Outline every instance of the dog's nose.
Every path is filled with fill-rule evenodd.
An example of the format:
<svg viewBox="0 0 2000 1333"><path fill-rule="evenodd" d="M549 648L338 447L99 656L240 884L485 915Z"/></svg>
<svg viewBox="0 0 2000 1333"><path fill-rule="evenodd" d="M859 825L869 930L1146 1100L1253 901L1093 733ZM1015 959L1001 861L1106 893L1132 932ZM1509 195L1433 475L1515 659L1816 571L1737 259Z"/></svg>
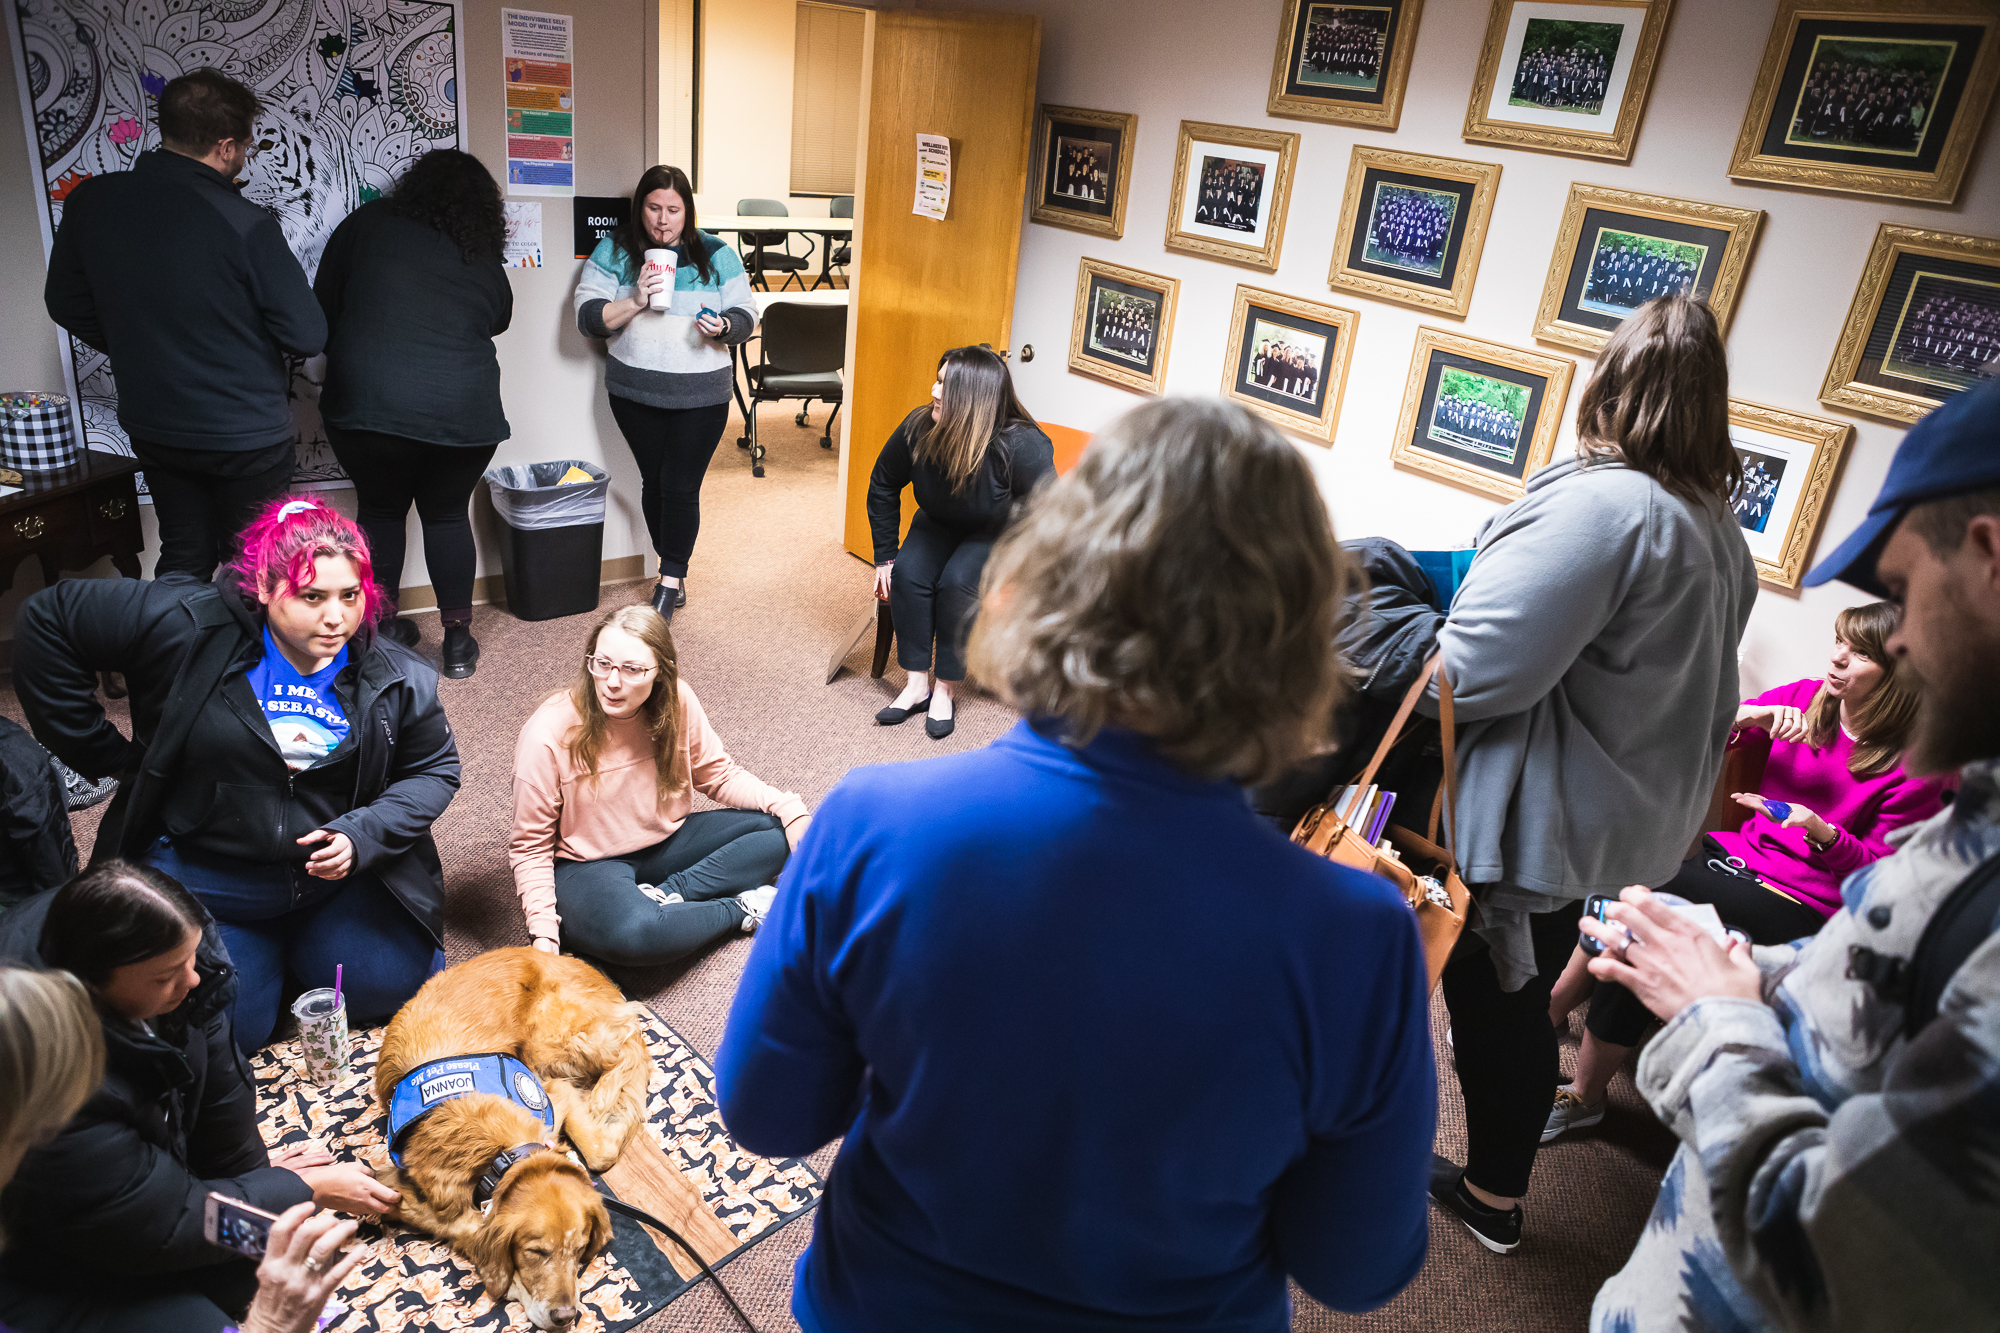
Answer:
<svg viewBox="0 0 2000 1333"><path fill-rule="evenodd" d="M579 1310L575 1305L550 1306L548 1313L553 1325L557 1329L568 1329L576 1323L579 1317Z"/></svg>

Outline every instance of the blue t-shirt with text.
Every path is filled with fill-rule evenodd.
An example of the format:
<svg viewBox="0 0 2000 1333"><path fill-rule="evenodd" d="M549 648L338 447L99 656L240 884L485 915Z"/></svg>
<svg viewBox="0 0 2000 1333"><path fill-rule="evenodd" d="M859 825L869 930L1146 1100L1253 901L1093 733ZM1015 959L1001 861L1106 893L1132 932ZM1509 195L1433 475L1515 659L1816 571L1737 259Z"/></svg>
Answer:
<svg viewBox="0 0 2000 1333"><path fill-rule="evenodd" d="M304 770L334 750L351 728L332 685L335 677L349 659L346 645L325 667L309 676L300 674L281 653L267 625L264 632L265 656L248 674L248 681L263 710L282 755L291 769Z"/></svg>

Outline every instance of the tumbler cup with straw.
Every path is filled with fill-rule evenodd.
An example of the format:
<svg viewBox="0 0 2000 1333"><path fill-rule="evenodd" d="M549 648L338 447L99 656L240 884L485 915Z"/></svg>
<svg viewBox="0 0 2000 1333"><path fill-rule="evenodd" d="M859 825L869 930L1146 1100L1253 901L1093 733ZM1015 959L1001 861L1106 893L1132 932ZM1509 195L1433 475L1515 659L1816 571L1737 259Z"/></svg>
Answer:
<svg viewBox="0 0 2000 1333"><path fill-rule="evenodd" d="M336 965L335 987L310 990L299 996L292 1008L300 1026L300 1049L308 1079L323 1087L336 1083L349 1072L349 1035L342 985L344 965Z"/></svg>

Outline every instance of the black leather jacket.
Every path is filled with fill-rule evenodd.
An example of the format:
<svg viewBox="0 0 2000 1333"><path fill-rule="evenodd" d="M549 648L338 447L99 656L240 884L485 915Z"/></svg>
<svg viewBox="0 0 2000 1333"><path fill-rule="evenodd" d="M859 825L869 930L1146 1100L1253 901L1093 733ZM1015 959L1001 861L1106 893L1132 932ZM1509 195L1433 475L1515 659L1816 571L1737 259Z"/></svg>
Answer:
<svg viewBox="0 0 2000 1333"><path fill-rule="evenodd" d="M137 858L163 833L183 845L252 861L302 863L312 852L295 838L321 826L348 835L354 846L356 872L373 872L441 943L443 874L429 829L460 786L460 764L451 727L437 698L435 670L414 653L366 629L350 643L350 661L333 683L351 727L334 753L300 774L288 769L245 677L263 653L262 610L242 597L226 570L213 585L174 575L159 581L66 580L29 598L16 621L14 679L36 739L71 767L88 776L118 774L122 784L100 828L92 859ZM95 693L97 671L124 672L131 697L133 736L129 741L107 720Z"/></svg>

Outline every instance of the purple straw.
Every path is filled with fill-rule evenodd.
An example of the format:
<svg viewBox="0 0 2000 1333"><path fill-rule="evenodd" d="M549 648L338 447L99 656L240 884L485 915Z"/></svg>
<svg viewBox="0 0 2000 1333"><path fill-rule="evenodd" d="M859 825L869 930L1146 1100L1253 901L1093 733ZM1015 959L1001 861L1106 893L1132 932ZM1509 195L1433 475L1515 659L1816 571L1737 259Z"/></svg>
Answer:
<svg viewBox="0 0 2000 1333"><path fill-rule="evenodd" d="M344 964L337 964L334 990L337 1009L340 1005L341 999L342 979L344 968Z"/></svg>

